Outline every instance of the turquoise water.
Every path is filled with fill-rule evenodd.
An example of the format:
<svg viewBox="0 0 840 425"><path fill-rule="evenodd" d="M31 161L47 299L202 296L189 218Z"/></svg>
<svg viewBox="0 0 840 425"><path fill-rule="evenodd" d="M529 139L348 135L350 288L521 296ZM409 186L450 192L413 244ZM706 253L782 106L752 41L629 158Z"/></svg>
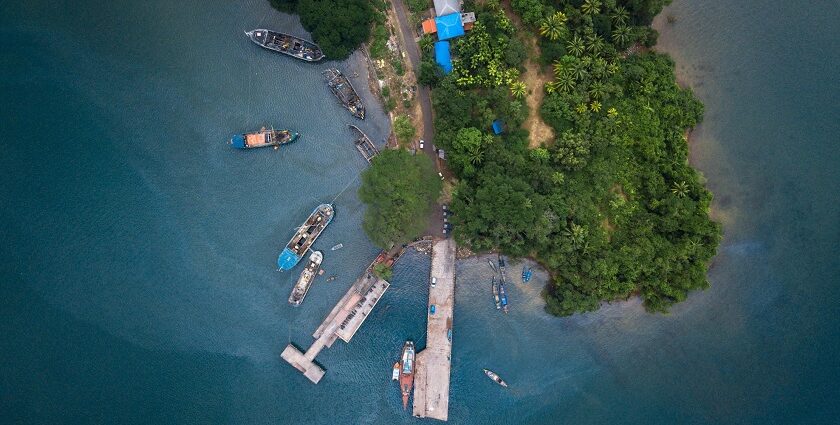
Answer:
<svg viewBox="0 0 840 425"><path fill-rule="evenodd" d="M78 2L72 8L42 1L0 5L0 95L4 182L0 187L2 306L0 321L0 413L6 423L420 423L402 411L389 369L407 337L424 346L427 256L411 252L396 266L391 288L350 344L338 343L318 356L328 373L316 387L278 358L288 341L307 347L313 330L376 252L360 230L362 207L354 194L364 162L351 147L350 116L332 99L318 72L329 64L304 64L257 48L241 32L259 26L282 28L304 35L296 19L272 12L263 0L245 2ZM491 304L486 260L474 259L458 263L450 417L451 423L831 423L839 413L838 255L840 198L834 188L838 175L838 8L829 1L804 7L787 2L679 2L665 12L677 17L673 26L662 22L661 48L677 57L680 73L706 104L706 122L692 134L692 158L716 194L715 216L725 224L725 239L710 274L712 289L692 296L666 316L645 314L637 300L607 305L598 312L561 319L544 315L538 291L547 276L537 270L531 283L510 285L511 314L501 317ZM314 285L301 309L285 303L297 272L276 273L274 259L292 230L317 203L336 199L337 217L316 245L325 251L324 268L339 279ZM264 125L287 126L304 134L300 142L283 150L234 151L224 144L231 133ZM378 141L388 133L388 121L360 80L370 113L362 128ZM497 370L512 386L504 392L480 373L483 366ZM358 55L338 66L364 74ZM517 283L521 265L513 264L511 275ZM341 241L343 250L327 250Z"/></svg>

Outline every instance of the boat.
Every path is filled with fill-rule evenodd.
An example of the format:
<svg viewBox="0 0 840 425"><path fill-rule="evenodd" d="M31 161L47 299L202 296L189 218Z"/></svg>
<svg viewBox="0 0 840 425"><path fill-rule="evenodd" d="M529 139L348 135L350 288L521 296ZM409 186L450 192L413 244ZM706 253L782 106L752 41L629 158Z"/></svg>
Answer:
<svg viewBox="0 0 840 425"><path fill-rule="evenodd" d="M399 380L400 372L400 362L398 361L399 362L395 362L393 367L392 374L392 380L397 381Z"/></svg>
<svg viewBox="0 0 840 425"><path fill-rule="evenodd" d="M327 282L331 282L335 280L337 277L336 275L332 275L327 278Z"/></svg>
<svg viewBox="0 0 840 425"><path fill-rule="evenodd" d="M499 375L492 371L488 369L483 369L485 375L498 384L506 388L508 387L508 384L503 380L499 377Z"/></svg>
<svg viewBox="0 0 840 425"><path fill-rule="evenodd" d="M500 303L502 310L504 313L508 313L508 301L505 288L505 284L501 283L499 286L499 293Z"/></svg>
<svg viewBox="0 0 840 425"><path fill-rule="evenodd" d="M502 285L505 281L505 270L506 270L504 258L500 255L498 258L498 266L499 272L501 276L501 279Z"/></svg>
<svg viewBox="0 0 840 425"><path fill-rule="evenodd" d="M530 281L532 274L532 270L530 267L526 266L524 268L523 266L522 277L523 283L527 283Z"/></svg>
<svg viewBox="0 0 840 425"><path fill-rule="evenodd" d="M495 273L497 272L496 268L492 261L493 260L487 259L488 263L491 268L491 270Z"/></svg>
<svg viewBox="0 0 840 425"><path fill-rule="evenodd" d="M279 271L289 270L296 266L302 257L312 245L331 221L334 216L334 207L330 204L321 204L315 208L308 218L301 226L297 228L295 233L279 256L277 263Z"/></svg>
<svg viewBox="0 0 840 425"><path fill-rule="evenodd" d="M495 276L493 276L492 283L491 282L492 288L492 290L496 307L498 309L502 308L501 307L499 295L499 288L495 281Z"/></svg>
<svg viewBox="0 0 840 425"><path fill-rule="evenodd" d="M348 126L358 134L358 135L354 142L356 148L369 164L374 157L379 154L379 150L373 143L371 139L360 129L356 126L352 124Z"/></svg>
<svg viewBox="0 0 840 425"><path fill-rule="evenodd" d="M317 275L318 270L323 260L323 255L321 251L314 251L309 258L309 263L302 272L289 297L288 302L294 306L299 306L303 301L314 279Z"/></svg>
<svg viewBox="0 0 840 425"><path fill-rule="evenodd" d="M347 77L336 68L329 68L322 73L325 77L328 83L329 88L343 106L355 117L364 120L365 116L365 108L360 98Z"/></svg>
<svg viewBox="0 0 840 425"><path fill-rule="evenodd" d="M324 58L325 56L319 46L311 41L280 32L263 29L256 29L251 31L246 31L245 34L255 43L267 49L288 55L301 60L309 62L315 62Z"/></svg>
<svg viewBox="0 0 840 425"><path fill-rule="evenodd" d="M404 410L406 410L408 405L408 400L412 390L413 386L415 366L415 349L413 341L406 341L402 353L400 361L400 365L399 382Z"/></svg>
<svg viewBox="0 0 840 425"><path fill-rule="evenodd" d="M332 252L333 251L343 248L343 244L341 243L339 243L331 248Z"/></svg>
<svg viewBox="0 0 840 425"><path fill-rule="evenodd" d="M272 146L277 147L293 143L299 138L300 134L289 130L269 130L264 127L258 131L240 134L236 134L232 136L230 143L234 148L241 149L246 149Z"/></svg>

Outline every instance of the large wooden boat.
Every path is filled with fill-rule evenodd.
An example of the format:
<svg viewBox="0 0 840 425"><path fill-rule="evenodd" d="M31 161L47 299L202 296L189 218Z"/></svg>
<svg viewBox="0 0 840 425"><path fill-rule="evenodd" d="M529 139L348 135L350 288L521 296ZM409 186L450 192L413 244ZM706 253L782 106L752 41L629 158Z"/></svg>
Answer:
<svg viewBox="0 0 840 425"><path fill-rule="evenodd" d="M237 134L232 137L230 142L234 148L243 149L255 148L272 146L276 148L288 144L292 143L298 139L301 134L287 130L269 130L264 127L258 131L241 134Z"/></svg>
<svg viewBox="0 0 840 425"><path fill-rule="evenodd" d="M304 223L299 227L278 258L278 267L280 271L289 270L294 267L319 236L334 217L334 207L330 204L322 204L316 207Z"/></svg>
<svg viewBox="0 0 840 425"><path fill-rule="evenodd" d="M255 29L244 33L255 43L267 49L288 55L301 60L309 62L317 62L325 57L319 46L313 42L286 34L281 32L263 29Z"/></svg>
<svg viewBox="0 0 840 425"><path fill-rule="evenodd" d="M343 106L355 117L364 120L365 116L365 108L360 98L347 77L335 68L329 68L323 72L329 87L332 92Z"/></svg>

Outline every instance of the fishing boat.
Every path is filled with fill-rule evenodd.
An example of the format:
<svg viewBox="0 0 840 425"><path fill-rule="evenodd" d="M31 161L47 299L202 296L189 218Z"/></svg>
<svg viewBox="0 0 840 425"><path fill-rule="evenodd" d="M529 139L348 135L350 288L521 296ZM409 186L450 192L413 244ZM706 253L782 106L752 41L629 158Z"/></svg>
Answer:
<svg viewBox="0 0 840 425"><path fill-rule="evenodd" d="M499 296L501 308L504 313L508 313L508 300L504 283L499 284Z"/></svg>
<svg viewBox="0 0 840 425"><path fill-rule="evenodd" d="M314 279L317 275L318 270L323 260L323 254L319 251L314 251L309 258L309 263L302 272L289 297L288 302L294 306L299 306L303 301Z"/></svg>
<svg viewBox="0 0 840 425"><path fill-rule="evenodd" d="M333 251L340 249L343 247L343 244L341 243L338 244L333 246L331 249Z"/></svg>
<svg viewBox="0 0 840 425"><path fill-rule="evenodd" d="M289 270L296 266L302 257L324 230L334 217L334 207L330 204L321 204L315 208L308 218L301 226L297 228L295 233L279 256L277 264L280 271Z"/></svg>
<svg viewBox="0 0 840 425"><path fill-rule="evenodd" d="M399 380L400 372L400 363L399 361L394 363L392 371L392 380L397 381Z"/></svg>
<svg viewBox="0 0 840 425"><path fill-rule="evenodd" d="M321 60L325 56L318 45L310 41L280 32L263 29L256 29L251 31L246 31L245 34L255 43L267 49L288 55L301 60L309 62L315 62Z"/></svg>
<svg viewBox="0 0 840 425"><path fill-rule="evenodd" d="M522 279L523 283L527 283L530 281L532 274L532 270L529 266L524 266L523 268L522 275Z"/></svg>
<svg viewBox="0 0 840 425"><path fill-rule="evenodd" d="M413 341L406 341L404 346L399 364L400 364L399 382L404 410L407 409L409 397L413 388L415 365L415 349Z"/></svg>
<svg viewBox="0 0 840 425"><path fill-rule="evenodd" d="M487 259L488 263L491 268L491 270L495 273L497 272L496 268L492 261L489 259Z"/></svg>
<svg viewBox="0 0 840 425"><path fill-rule="evenodd" d="M364 120L365 116L365 108L360 98L347 77L336 68L329 68L322 72L327 81L329 88L343 106L355 117Z"/></svg>
<svg viewBox="0 0 840 425"><path fill-rule="evenodd" d="M327 278L327 282L331 282L335 280L337 277L336 275L332 275Z"/></svg>
<svg viewBox="0 0 840 425"><path fill-rule="evenodd" d="M496 307L498 309L502 308L501 307L499 295L499 288L495 281L495 276L493 276L492 283L491 282L492 288L492 290Z"/></svg>
<svg viewBox="0 0 840 425"><path fill-rule="evenodd" d="M263 147L274 146L275 148L295 142L299 138L300 134L289 130L269 130L264 127L258 131L247 133L233 135L229 143L235 148L242 149L258 148Z"/></svg>
<svg viewBox="0 0 840 425"><path fill-rule="evenodd" d="M492 371L488 369L483 369L485 375L498 384L506 388L508 387L508 384L503 380L499 377L499 375Z"/></svg>

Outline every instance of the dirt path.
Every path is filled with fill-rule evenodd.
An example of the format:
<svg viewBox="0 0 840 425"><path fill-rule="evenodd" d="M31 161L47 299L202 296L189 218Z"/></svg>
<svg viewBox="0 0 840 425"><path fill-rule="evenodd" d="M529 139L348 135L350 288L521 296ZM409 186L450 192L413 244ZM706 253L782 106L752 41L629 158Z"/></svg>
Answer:
<svg viewBox="0 0 840 425"><path fill-rule="evenodd" d="M528 89L528 94L525 99L529 109L529 115L523 125L529 133L529 146L534 149L544 143L548 145L553 143L554 137L553 129L542 120L539 112L545 93L544 88L546 83L552 80L552 74L543 72L535 58L539 56L540 52L535 39L528 31L524 30L524 26L520 18L512 11L509 0L504 0L502 5L507 15L512 21L527 49L529 58L524 65L526 70L523 75L524 81Z"/></svg>

